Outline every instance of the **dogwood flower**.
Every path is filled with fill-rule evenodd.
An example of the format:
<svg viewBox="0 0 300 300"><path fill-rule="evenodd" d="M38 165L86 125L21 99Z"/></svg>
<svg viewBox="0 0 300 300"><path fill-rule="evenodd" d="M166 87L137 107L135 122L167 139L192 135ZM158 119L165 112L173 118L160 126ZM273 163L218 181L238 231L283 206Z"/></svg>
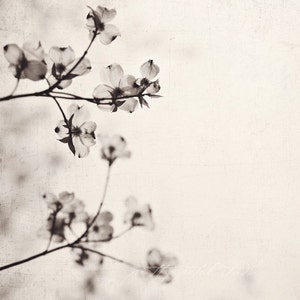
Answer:
<svg viewBox="0 0 300 300"><path fill-rule="evenodd" d="M177 258L172 255L166 254L162 254L159 250L154 248L149 251L147 255L147 269L152 275L157 276L162 278L164 283L169 283L171 282L173 277L170 273L170 269L174 267L178 264L178 262Z"/></svg>
<svg viewBox="0 0 300 300"><path fill-rule="evenodd" d="M88 114L84 107L81 107L75 104L74 104L69 107L69 113L70 117L67 123L63 120L59 121L55 129L55 131L58 135L60 137L59 141L63 142L68 144L69 148L73 154L78 156L80 158L86 157L89 153L89 148L95 144L95 137L96 123L89 121L85 121L88 115Z"/></svg>
<svg viewBox="0 0 300 300"><path fill-rule="evenodd" d="M106 67L106 72L108 76L110 86L106 84L101 84L96 87L93 93L93 97L98 104L98 108L104 111L113 112L117 111L119 109L132 113L135 109L138 103L138 102L134 97L130 97L133 93L134 85L136 80L134 76L130 75L124 75L124 72L122 68L119 64L114 63Z"/></svg>
<svg viewBox="0 0 300 300"><path fill-rule="evenodd" d="M140 205L138 203L136 198L131 196L131 197L127 198L125 204L127 208L127 210L124 217L124 223L128 224L131 226L143 226L147 229L149 230L153 230L155 226L152 219L152 211L149 205L148 204Z"/></svg>
<svg viewBox="0 0 300 300"><path fill-rule="evenodd" d="M90 61L86 58L82 59L79 63L80 58L75 59L75 52L70 46L65 48L53 47L50 49L49 54L52 63L51 74L48 79L50 85L54 85L57 81L62 80L57 87L60 89L63 89L67 87L72 83L72 79L78 76L81 76L90 72L91 68ZM77 63L78 64L74 70L73 69ZM72 72L69 74L70 70Z"/></svg>
<svg viewBox="0 0 300 300"><path fill-rule="evenodd" d="M52 233L52 241L55 242L59 243L64 241L65 239L64 228L65 230L65 223L63 218L61 218L55 217L52 213L48 218L45 224L38 230L37 235L38 237L49 240ZM53 225L53 222L53 218L55 218L55 221Z"/></svg>
<svg viewBox="0 0 300 300"><path fill-rule="evenodd" d="M131 156L131 152L125 149L127 144L125 140L122 136L118 135L111 136L103 135L99 135L99 138L102 145L101 149L101 153L102 159L104 159L108 161L109 165L112 165L117 158L128 158Z"/></svg>
<svg viewBox="0 0 300 300"><path fill-rule="evenodd" d="M106 24L109 22L116 16L116 10L114 9L107 9L106 7L98 6L95 10L90 7L89 7L91 11L88 13L87 18L87 23L86 25L90 33L91 38L94 34L100 35L99 36L100 42L105 45L109 44L119 36L120 36L120 32L116 26L111 24Z"/></svg>
<svg viewBox="0 0 300 300"><path fill-rule="evenodd" d="M108 241L112 238L114 230L112 226L110 224L113 219L113 215L109 212L108 211L100 213L100 214L95 221L91 227L90 231L89 229L88 239L92 241Z"/></svg>
<svg viewBox="0 0 300 300"><path fill-rule="evenodd" d="M25 43L22 50L17 44L9 44L4 46L4 55L6 59L9 63L9 68L13 75L18 79L23 79L27 78L33 81L36 81L44 79L47 72L47 67L44 60L44 52L42 48L40 41L37 46L31 43Z"/></svg>
<svg viewBox="0 0 300 300"><path fill-rule="evenodd" d="M78 247L72 249L72 254L74 255L74 259L75 261L78 265L86 267L89 271L97 271L99 267L103 262L103 256L86 251L84 248Z"/></svg>

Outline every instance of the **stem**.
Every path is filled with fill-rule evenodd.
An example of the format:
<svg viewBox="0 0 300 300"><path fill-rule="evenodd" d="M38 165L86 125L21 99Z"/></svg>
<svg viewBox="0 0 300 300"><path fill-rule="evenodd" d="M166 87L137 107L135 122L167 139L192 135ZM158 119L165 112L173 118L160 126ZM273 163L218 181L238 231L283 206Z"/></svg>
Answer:
<svg viewBox="0 0 300 300"><path fill-rule="evenodd" d="M46 250L44 251L29 257L25 259L20 260L0 267L0 272L6 269L11 268L18 265L23 264L30 261L46 255L57 251L65 248L70 247L70 244L65 244L67 245L64 245L54 248L50 250Z"/></svg>
<svg viewBox="0 0 300 300"><path fill-rule="evenodd" d="M87 227L83 234L79 236L79 238L73 242L73 244L77 244L77 243L81 242L81 239L86 236L89 230L93 224L96 220L100 213L106 196L108 185L110 177L111 166L108 166L108 168L105 182L104 189L101 200L98 210L96 214L92 220L92 221L87 224Z"/></svg>
<svg viewBox="0 0 300 300"><path fill-rule="evenodd" d="M80 249L97 254L110 259L126 265L135 269L143 271L147 271L147 268L141 267L126 261L115 257L104 253L96 250L79 246L74 246L71 248L76 248Z"/></svg>
<svg viewBox="0 0 300 300"><path fill-rule="evenodd" d="M68 121L64 112L62 108L56 98L57 97L51 96L53 98L57 105L60 111L67 126L68 126ZM69 129L70 131L70 128Z"/></svg>
<svg viewBox="0 0 300 300"><path fill-rule="evenodd" d="M53 216L51 231L51 232L48 244L46 248L46 250L47 252L49 248L53 237L55 225L57 212L56 214L56 211Z"/></svg>

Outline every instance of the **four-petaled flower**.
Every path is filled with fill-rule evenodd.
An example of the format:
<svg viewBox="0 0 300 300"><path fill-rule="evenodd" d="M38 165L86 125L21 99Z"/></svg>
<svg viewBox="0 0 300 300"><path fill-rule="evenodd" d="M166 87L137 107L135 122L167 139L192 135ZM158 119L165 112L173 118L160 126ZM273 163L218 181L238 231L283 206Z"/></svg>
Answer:
<svg viewBox="0 0 300 300"><path fill-rule="evenodd" d="M127 208L124 219L124 223L129 224L131 225L129 226L143 226L147 229L149 230L153 230L155 226L153 221L152 218L152 211L149 205L148 204L140 205L138 203L136 198L131 196L132 197L127 198L125 204Z"/></svg>
<svg viewBox="0 0 300 300"><path fill-rule="evenodd" d="M99 38L102 44L107 45L109 44L119 36L120 36L120 32L116 26L111 24L106 24L109 22L116 16L116 10L114 9L107 9L106 7L98 6L95 10L90 7L88 7L92 10L88 13L87 18L87 25L86 25L90 33L91 38L94 34L100 35L99 36Z"/></svg>
<svg viewBox="0 0 300 300"><path fill-rule="evenodd" d="M72 83L72 79L78 76L81 76L90 72L91 68L90 61L86 58L80 59L82 58L75 58L75 53L73 49L69 46L70 47L62 48L56 47L52 47L49 52L49 56L52 62L51 74L48 79L51 86L55 84L57 81L61 81L57 87L60 89L63 89L67 87Z"/></svg>
<svg viewBox="0 0 300 300"><path fill-rule="evenodd" d="M67 143L72 153L80 158L86 157L89 153L89 148L95 144L95 137L96 123L91 121L85 121L88 116L87 112L84 107L81 107L75 104L74 104L69 107L69 111L70 117L66 124L65 120L61 120L56 127L55 131L59 136L62 143Z"/></svg>
<svg viewBox="0 0 300 300"><path fill-rule="evenodd" d="M91 241L101 241L105 242L111 240L114 230L112 226L110 224L113 219L113 217L112 213L111 213L107 211L100 213L100 214L92 225L88 235L88 239Z"/></svg>
<svg viewBox="0 0 300 300"><path fill-rule="evenodd" d="M164 283L170 283L172 280L172 276L170 273L170 269L174 267L178 264L178 261L176 257L172 255L166 254L162 254L159 250L154 248L149 251L147 255L147 270L153 275L162 278Z"/></svg>
<svg viewBox="0 0 300 300"><path fill-rule="evenodd" d="M136 99L129 97L133 94L134 86L136 80L134 76L130 75L124 75L124 72L122 68L119 64L114 63L106 67L106 71L110 84L110 85L105 84L101 84L96 87L93 93L94 98L98 104L98 107L102 110L110 112L115 112L118 108L125 111L132 113L135 109L138 103Z"/></svg>
<svg viewBox="0 0 300 300"><path fill-rule="evenodd" d="M36 45L29 43L24 44L22 49L15 44L9 44L4 47L4 55L9 63L9 69L17 79L23 79L27 78L33 81L36 81L44 79L47 72L47 67L43 57L45 56L40 42Z"/></svg>
<svg viewBox="0 0 300 300"><path fill-rule="evenodd" d="M102 145L101 150L101 154L102 158L108 161L109 165L112 165L117 158L128 158L131 156L131 152L125 149L127 144L125 140L122 136L118 135L110 136L103 135L99 135L99 139Z"/></svg>

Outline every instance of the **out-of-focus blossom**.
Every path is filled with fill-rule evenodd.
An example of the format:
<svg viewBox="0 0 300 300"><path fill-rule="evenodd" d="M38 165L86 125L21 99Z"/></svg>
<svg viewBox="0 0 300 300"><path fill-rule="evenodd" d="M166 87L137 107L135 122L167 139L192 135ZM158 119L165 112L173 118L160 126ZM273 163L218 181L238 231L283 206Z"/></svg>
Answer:
<svg viewBox="0 0 300 300"><path fill-rule="evenodd" d="M128 158L131 156L131 152L127 150L126 149L127 144L125 140L122 136L118 135L109 136L105 135L99 135L99 139L101 144L102 144L101 151L101 155L102 159L104 159L108 161L109 165L112 165L116 159L121 158Z"/></svg>
<svg viewBox="0 0 300 300"><path fill-rule="evenodd" d="M130 97L133 93L135 82L136 80L134 76L130 75L124 75L124 72L122 68L119 64L114 63L114 64L107 66L106 70L110 84L101 84L96 87L93 93L93 96L98 105L99 108L104 111L113 112L117 111L119 109L132 113L135 109L137 105L138 101L134 98Z"/></svg>
<svg viewBox="0 0 300 300"><path fill-rule="evenodd" d="M95 137L96 123L90 121L86 121L88 114L84 107L81 107L75 104L74 104L69 107L69 113L70 117L67 125L64 120L59 121L58 125L56 126L55 131L60 137L59 141L63 142L68 144L69 148L73 154L78 156L80 158L86 157L89 153L89 148L95 144Z"/></svg>
<svg viewBox="0 0 300 300"><path fill-rule="evenodd" d="M147 270L153 275L162 278L163 282L166 283L170 283L172 280L172 275L170 274L170 270L174 267L178 265L178 261L176 257L172 255L160 253L162 252L154 248L149 251L147 255Z"/></svg>
<svg viewBox="0 0 300 300"><path fill-rule="evenodd" d="M85 266L90 269L94 269L96 271L98 268L103 262L103 257L100 255L89 252L83 249L83 248L78 247L72 249L72 254L74 255L74 259L77 264L81 266Z"/></svg>
<svg viewBox="0 0 300 300"><path fill-rule="evenodd" d="M63 218L56 217L52 213L48 218L45 224L38 230L37 235L38 237L49 240L52 233L52 241L55 242L59 243L64 241L65 239L64 228L65 230L65 223ZM53 221L55 217L55 221L53 225L53 222Z"/></svg>
<svg viewBox="0 0 300 300"><path fill-rule="evenodd" d="M149 230L153 230L155 226L152 217L152 211L149 205L147 204L139 205L136 198L131 196L132 197L127 198L125 203L127 210L125 214L124 221L124 223L128 224L132 226L143 226L147 229Z"/></svg>
<svg viewBox="0 0 300 300"><path fill-rule="evenodd" d="M107 45L109 44L119 36L120 36L120 33L118 29L115 25L109 24L108 23L112 20L113 20L116 15L116 10L114 9L107 9L106 7L98 6L95 10L89 7L91 11L88 13L87 18L87 25L86 25L90 33L90 37L92 37L95 33L100 36L99 37L100 40L102 44Z"/></svg>
<svg viewBox="0 0 300 300"><path fill-rule="evenodd" d="M113 228L110 224L113 219L113 214L107 211L100 213L100 214L95 221L91 227L90 231L89 229L88 239L92 241L104 241L102 242L109 241L112 237L114 232Z"/></svg>
<svg viewBox="0 0 300 300"><path fill-rule="evenodd" d="M43 57L45 56L40 42L36 45L29 43L25 43L22 50L17 44L9 44L4 46L4 55L9 63L9 68L13 75L18 79L23 79L27 78L33 81L36 81L44 79L47 72L47 67Z"/></svg>
<svg viewBox="0 0 300 300"><path fill-rule="evenodd" d="M48 79L50 85L54 85L57 81L62 80L57 87L60 89L63 89L67 87L72 83L72 79L78 76L81 76L90 72L91 68L90 61L86 58L82 59L79 63L80 58L75 58L75 53L73 49L69 45L69 47L62 48L56 47L52 47L49 52L49 56L52 62L51 74ZM74 66L76 68L73 70ZM70 70L72 72L69 74Z"/></svg>
<svg viewBox="0 0 300 300"><path fill-rule="evenodd" d="M54 211L58 211L60 210L66 205L71 202L74 198L74 193L70 193L65 191L61 193L60 193L58 197L51 193L45 193L43 196L43 198L46 203L48 208Z"/></svg>

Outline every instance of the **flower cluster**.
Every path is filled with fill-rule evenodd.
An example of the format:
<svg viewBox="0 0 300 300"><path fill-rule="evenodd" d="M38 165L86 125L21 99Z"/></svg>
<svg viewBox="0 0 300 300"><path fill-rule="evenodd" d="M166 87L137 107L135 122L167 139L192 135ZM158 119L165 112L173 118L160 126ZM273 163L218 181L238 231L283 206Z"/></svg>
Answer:
<svg viewBox="0 0 300 300"><path fill-rule="evenodd" d="M75 104L74 104L69 107L69 116L68 120L61 120L55 128L55 132L59 135L59 141L63 143L67 143L72 153L80 158L86 157L89 153L89 148L96 144L95 137L96 123L90 121L86 121L88 114L85 107L81 107Z"/></svg>
<svg viewBox="0 0 300 300"><path fill-rule="evenodd" d="M65 240L65 227L69 226L73 223L80 222L87 223L89 218L89 217L85 210L85 204L80 200L75 197L74 193L70 193L66 191L64 191L57 196L51 193L44 193L43 198L50 212L45 224L40 228L38 232L38 236L47 239L49 239L52 234L53 238L53 242L61 242Z"/></svg>
<svg viewBox="0 0 300 300"><path fill-rule="evenodd" d="M140 70L142 77L136 78L132 75L124 74L124 70L120 65L115 63L105 68L108 79L108 84L101 84L96 87L93 93L93 97L101 110L111 112L115 112L119 109L132 113L134 112L139 101L141 106L146 105L148 108L149 106L144 96L153 97L160 97L156 95L160 89L159 81L154 79L158 74L160 69L151 59L140 66Z"/></svg>
<svg viewBox="0 0 300 300"><path fill-rule="evenodd" d="M177 259L175 256L167 254L163 254L160 250L154 248L149 251L147 255L147 270L153 275L162 278L163 282L166 283L170 283L172 280L172 275L170 274L170 270L175 267L178 263Z"/></svg>
<svg viewBox="0 0 300 300"><path fill-rule="evenodd" d="M33 81L36 81L44 79L47 72L47 68L46 64L44 60L45 54L40 42L36 45L29 43L25 43L22 50L17 44L9 44L4 46L4 55L9 63L9 69L12 73L17 79L23 79L27 78Z"/></svg>

